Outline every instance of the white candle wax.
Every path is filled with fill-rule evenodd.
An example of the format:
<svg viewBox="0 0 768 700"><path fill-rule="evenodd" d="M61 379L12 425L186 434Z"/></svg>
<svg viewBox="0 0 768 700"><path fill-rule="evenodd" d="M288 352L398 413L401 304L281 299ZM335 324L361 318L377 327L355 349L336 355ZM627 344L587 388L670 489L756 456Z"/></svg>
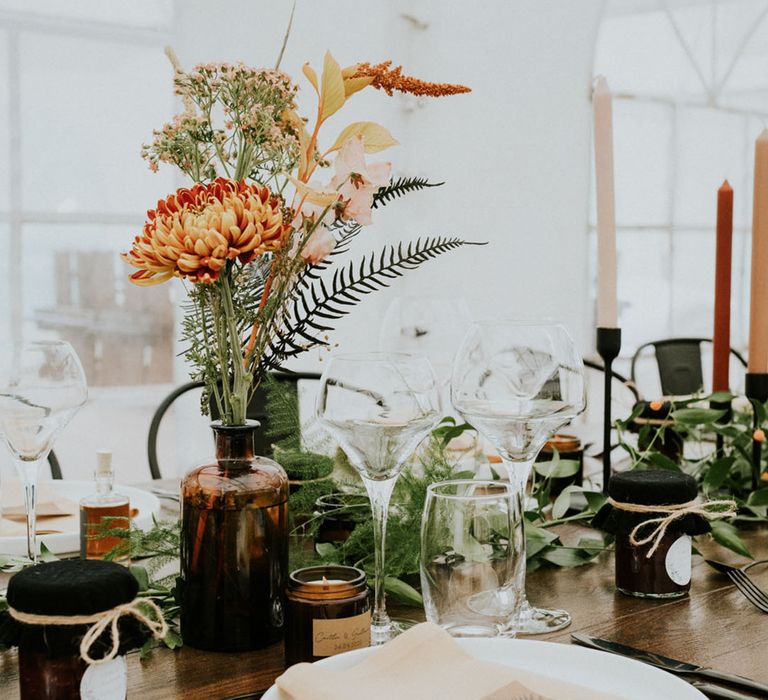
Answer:
<svg viewBox="0 0 768 700"><path fill-rule="evenodd" d="M598 289L597 294L597 326L604 328L618 328L617 305L616 259L616 236L613 157L612 98L605 76L597 76L593 93L594 133L598 257L597 270Z"/></svg>

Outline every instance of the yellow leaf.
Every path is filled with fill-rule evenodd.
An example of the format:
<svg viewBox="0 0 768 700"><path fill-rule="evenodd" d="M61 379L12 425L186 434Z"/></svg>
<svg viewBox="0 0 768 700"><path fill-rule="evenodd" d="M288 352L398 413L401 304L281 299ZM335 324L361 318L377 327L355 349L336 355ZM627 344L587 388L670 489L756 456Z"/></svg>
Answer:
<svg viewBox="0 0 768 700"><path fill-rule="evenodd" d="M373 153L381 151L398 144L399 142L393 138L389 131L384 127L374 122L356 122L347 126L339 135L331 149L327 152L332 152L341 148L347 140L361 134L364 138L364 151L367 153Z"/></svg>
<svg viewBox="0 0 768 700"><path fill-rule="evenodd" d="M318 190L310 187L305 183L289 175L289 179L296 188L299 194L304 197L306 201L323 207L331 205L339 199L339 193L334 190Z"/></svg>
<svg viewBox="0 0 768 700"><path fill-rule="evenodd" d="M318 95L320 94L318 86L317 75L313 68L312 68L308 62L303 65L302 70L304 74L313 86L315 90Z"/></svg>
<svg viewBox="0 0 768 700"><path fill-rule="evenodd" d="M321 120L323 121L335 113L344 105L345 99L345 90L344 83L340 66L328 51L325 56L322 78L321 99Z"/></svg>
<svg viewBox="0 0 768 700"><path fill-rule="evenodd" d="M344 78L345 97L347 98L371 84L375 78L372 77L360 77L356 78Z"/></svg>

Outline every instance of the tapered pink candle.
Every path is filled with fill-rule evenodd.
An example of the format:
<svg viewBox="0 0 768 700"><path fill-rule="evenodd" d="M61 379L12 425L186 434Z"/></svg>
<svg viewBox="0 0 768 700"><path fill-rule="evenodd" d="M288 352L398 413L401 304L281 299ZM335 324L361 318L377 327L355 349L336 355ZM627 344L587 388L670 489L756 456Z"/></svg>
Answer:
<svg viewBox="0 0 768 700"><path fill-rule="evenodd" d="M764 129L756 141L755 152L754 191L752 233L752 248L749 344L748 351L748 372L757 374L768 373L768 129Z"/></svg>
<svg viewBox="0 0 768 700"><path fill-rule="evenodd" d="M613 156L612 97L604 76L598 76L595 81L593 93L594 134L598 256L597 275L598 286L597 297L597 327L614 328L618 327L617 310L616 256L616 235L615 212Z"/></svg>

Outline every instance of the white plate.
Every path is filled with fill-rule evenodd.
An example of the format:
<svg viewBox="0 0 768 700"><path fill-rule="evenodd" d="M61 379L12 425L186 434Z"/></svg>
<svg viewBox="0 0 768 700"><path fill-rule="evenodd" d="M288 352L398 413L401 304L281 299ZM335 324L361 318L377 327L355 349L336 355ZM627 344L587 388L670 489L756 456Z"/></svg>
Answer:
<svg viewBox="0 0 768 700"><path fill-rule="evenodd" d="M694 700L704 698L703 694L683 680L649 665L619 656L577 646L550 642L510 639L457 639L460 645L474 657L577 684L585 688L611 694L621 700L657 700L664 698L679 700ZM328 669L341 670L351 667L373 652L374 648L366 648L327 658L317 662ZM263 700L289 700L289 696L273 686L263 695Z"/></svg>
<svg viewBox="0 0 768 700"><path fill-rule="evenodd" d="M139 512L132 522L136 527L146 530L151 529L153 516L158 516L161 508L160 502L156 496L146 491L128 486L114 485L114 491L129 498L131 508L138 508ZM54 480L39 483L47 489L54 489L57 494L76 503L81 499L95 492L95 484L91 481ZM79 528L60 533L39 535L37 541L42 541L51 552L58 555L80 551ZM26 555L27 551L26 536L5 536L0 538L0 554ZM44 526L38 521L40 528Z"/></svg>

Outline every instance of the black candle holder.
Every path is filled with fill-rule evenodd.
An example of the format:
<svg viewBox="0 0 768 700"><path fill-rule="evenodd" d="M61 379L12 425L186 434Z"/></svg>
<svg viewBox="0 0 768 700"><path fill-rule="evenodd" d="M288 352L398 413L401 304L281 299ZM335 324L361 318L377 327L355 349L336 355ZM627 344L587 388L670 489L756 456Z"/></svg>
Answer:
<svg viewBox="0 0 768 700"><path fill-rule="evenodd" d="M757 401L764 404L768 399L768 373L753 373L747 372L745 380L745 394L750 400ZM762 442L753 438L752 445L752 486L753 490L757 489L759 485L761 468ZM758 422L757 412L753 411L754 417L753 426L755 430L759 427Z"/></svg>
<svg viewBox="0 0 768 700"><path fill-rule="evenodd" d="M719 401L710 401L709 405L711 409L724 412L717 422L721 424L726 424L731 420L732 414L732 409L730 401L723 402ZM716 455L718 459L722 458L724 455L724 439L722 434L717 433L715 438L716 442Z"/></svg>
<svg viewBox="0 0 768 700"><path fill-rule="evenodd" d="M596 332L596 350L603 361L604 369L604 404L603 427L603 493L607 493L608 484L611 474L611 407L612 381L612 363L618 357L621 347L621 328L607 328L597 327Z"/></svg>

